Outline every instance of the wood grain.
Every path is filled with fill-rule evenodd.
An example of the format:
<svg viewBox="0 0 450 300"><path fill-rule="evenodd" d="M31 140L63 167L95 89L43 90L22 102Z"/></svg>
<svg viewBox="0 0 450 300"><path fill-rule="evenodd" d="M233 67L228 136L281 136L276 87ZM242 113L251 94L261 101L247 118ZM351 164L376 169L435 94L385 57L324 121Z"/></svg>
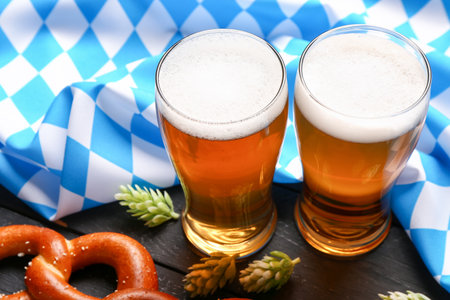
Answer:
<svg viewBox="0 0 450 300"><path fill-rule="evenodd" d="M410 290L424 293L432 299L450 299L449 294L437 284L428 271L408 237L395 219L388 238L378 248L366 255L353 259L341 260L322 255L310 247L299 234L293 219L293 208L301 189L299 185L273 185L273 196L278 212L278 220L276 232L268 245L248 260L259 259L272 250L281 250L293 258L300 257L302 261L296 267L290 280L281 290L259 295L245 293L236 280L231 285L210 297L200 299L215 299L234 296L249 297L255 299L378 299L377 294L397 290L403 291ZM151 254L156 264L159 277L160 289L181 299L190 299L183 287L183 277L188 271L189 266L199 261L199 256L193 251L184 236L179 221L171 221L153 229L143 226L142 222L129 216L125 208L116 203L108 204L63 218L62 223L56 224L45 220L0 186L0 226L12 224L32 224L51 227L70 239L85 233L108 231L124 233L134 238L144 245ZM97 297L103 297L115 289L115 272L110 266L94 265L73 273L70 283L84 292ZM12 257L0 261L0 293L11 293L23 288L24 265L29 261L27 257L22 258ZM181 188L177 186L168 190L173 200L177 211L181 211L184 206L184 198ZM238 263L238 269L244 268L249 260Z"/></svg>

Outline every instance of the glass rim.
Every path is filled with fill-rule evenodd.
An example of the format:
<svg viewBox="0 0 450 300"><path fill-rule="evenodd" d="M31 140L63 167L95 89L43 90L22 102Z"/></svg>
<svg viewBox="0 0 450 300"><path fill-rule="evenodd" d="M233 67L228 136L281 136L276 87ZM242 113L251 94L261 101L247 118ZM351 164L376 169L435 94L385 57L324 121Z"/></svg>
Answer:
<svg viewBox="0 0 450 300"><path fill-rule="evenodd" d="M368 120L373 119L383 119L390 118L401 115L415 108L425 99L426 99L431 87L432 76L430 64L425 54L419 46L410 39L399 33L389 29L377 26L364 24L354 24L350 25L346 25L337 27L326 31L314 38L305 48L300 58L298 66L298 75L304 88L308 94L317 104L330 111L343 116L356 119L364 119ZM417 53L422 60L425 68L426 76L426 85L421 95L409 106L399 111L392 114L379 116L369 117L351 115L341 112L329 107L321 102L311 91L305 81L302 75L304 59L310 48L325 38L338 34L355 33L362 31L383 33L402 41L414 50L417 58Z"/></svg>
<svg viewBox="0 0 450 300"><path fill-rule="evenodd" d="M284 62L279 52L267 41L251 33L241 30L233 29L214 28L216 29L209 29L196 32L184 37L172 45L162 56L156 68L155 79L156 92L165 104L170 109L182 117L191 121L203 124L215 125L234 124L246 121L257 117L265 112L277 102L278 98L281 97L287 83L287 76ZM255 113L242 119L225 122L215 122L199 120L191 117L179 110L169 103L163 93L159 83L159 78L160 70L166 58L172 51L178 45L195 37L208 34L213 34L219 32L238 34L249 37L269 47L269 48L275 55L280 63L282 76L281 77L281 82L276 94L266 105Z"/></svg>

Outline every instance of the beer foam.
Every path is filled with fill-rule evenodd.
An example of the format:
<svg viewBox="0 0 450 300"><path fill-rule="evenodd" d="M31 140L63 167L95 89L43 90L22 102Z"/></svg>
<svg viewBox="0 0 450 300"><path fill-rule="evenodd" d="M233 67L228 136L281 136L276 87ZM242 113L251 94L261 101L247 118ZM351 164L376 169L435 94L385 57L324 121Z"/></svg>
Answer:
<svg viewBox="0 0 450 300"><path fill-rule="evenodd" d="M391 40L368 34L348 33L340 35L331 36L311 46L303 58L302 75L308 91L300 83L299 73L297 73L297 82L295 90L295 100L302 113L310 122L323 131L338 138L355 142L374 142L392 139L405 133L418 125L425 115L427 110L429 97L418 103L426 89L427 83L427 75L426 70L414 55L403 47Z"/></svg>
<svg viewBox="0 0 450 300"><path fill-rule="evenodd" d="M276 52L263 40L247 33L235 30L211 30L192 35L186 38L168 52L160 65L157 75L161 94L157 93L157 100L158 108L165 118L179 129L191 135L209 139L231 139L243 137L258 131L270 124L282 111L287 99L287 85L285 77L284 65Z"/></svg>

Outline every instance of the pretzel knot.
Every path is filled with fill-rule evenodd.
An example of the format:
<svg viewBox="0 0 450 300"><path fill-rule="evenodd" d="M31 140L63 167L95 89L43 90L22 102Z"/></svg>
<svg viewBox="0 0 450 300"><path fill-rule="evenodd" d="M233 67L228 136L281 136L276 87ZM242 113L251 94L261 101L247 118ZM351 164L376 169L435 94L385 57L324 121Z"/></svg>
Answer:
<svg viewBox="0 0 450 300"><path fill-rule="evenodd" d="M69 241L65 240L63 236L53 230L27 225L14 225L0 228L0 259L20 253L33 254L38 254L30 263L25 275L25 282L28 292L22 292L7 296L1 299L16 300L24 300L28 299L45 300L59 299L70 300L99 299L80 292L68 283L71 272L92 264L106 264L111 266L115 269L118 280L117 291L105 298L109 300L134 299L176 299L171 296L158 291L158 282L155 265L148 251L137 241L123 234L109 232L88 234Z"/></svg>
<svg viewBox="0 0 450 300"><path fill-rule="evenodd" d="M65 238L55 231L45 228L29 225L13 225L0 228L0 260L6 257L16 255L20 256L27 255L37 255L35 259L49 267L53 272L57 272L62 280L68 281L71 273L72 265L67 244ZM12 295L5 296L1 299L20 299L24 300L30 298L26 290Z"/></svg>

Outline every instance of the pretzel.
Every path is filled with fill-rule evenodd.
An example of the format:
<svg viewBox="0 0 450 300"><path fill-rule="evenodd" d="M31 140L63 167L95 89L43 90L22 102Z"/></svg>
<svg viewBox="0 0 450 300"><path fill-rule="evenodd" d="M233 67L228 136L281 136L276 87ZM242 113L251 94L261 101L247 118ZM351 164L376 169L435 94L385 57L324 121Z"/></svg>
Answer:
<svg viewBox="0 0 450 300"><path fill-rule="evenodd" d="M104 300L176 300L177 298L165 293L158 291L153 291L146 289L126 289L119 291L115 292L104 298Z"/></svg>
<svg viewBox="0 0 450 300"><path fill-rule="evenodd" d="M153 291L158 291L158 281L155 266L150 255L144 247L135 240L125 235L117 233L91 233L93 234L84 235L68 242L68 246L72 263L72 269L76 270L92 264L107 264L113 267L116 271L118 279L117 291L132 288L144 288ZM69 284L66 279L60 274L49 270L48 265L41 258L35 257L26 272L26 283L28 291L33 298L37 300L65 299L70 300L99 299L88 295L79 291Z"/></svg>
<svg viewBox="0 0 450 300"><path fill-rule="evenodd" d="M15 255L21 256L25 255L38 255L35 257L51 267L51 269L58 273L61 278L67 281L71 273L72 265L66 241L64 237L55 231L45 228L29 225L13 225L0 228L0 260L7 257ZM14 294L3 296L2 299L15 300L26 300L31 299L29 295L25 290Z"/></svg>

